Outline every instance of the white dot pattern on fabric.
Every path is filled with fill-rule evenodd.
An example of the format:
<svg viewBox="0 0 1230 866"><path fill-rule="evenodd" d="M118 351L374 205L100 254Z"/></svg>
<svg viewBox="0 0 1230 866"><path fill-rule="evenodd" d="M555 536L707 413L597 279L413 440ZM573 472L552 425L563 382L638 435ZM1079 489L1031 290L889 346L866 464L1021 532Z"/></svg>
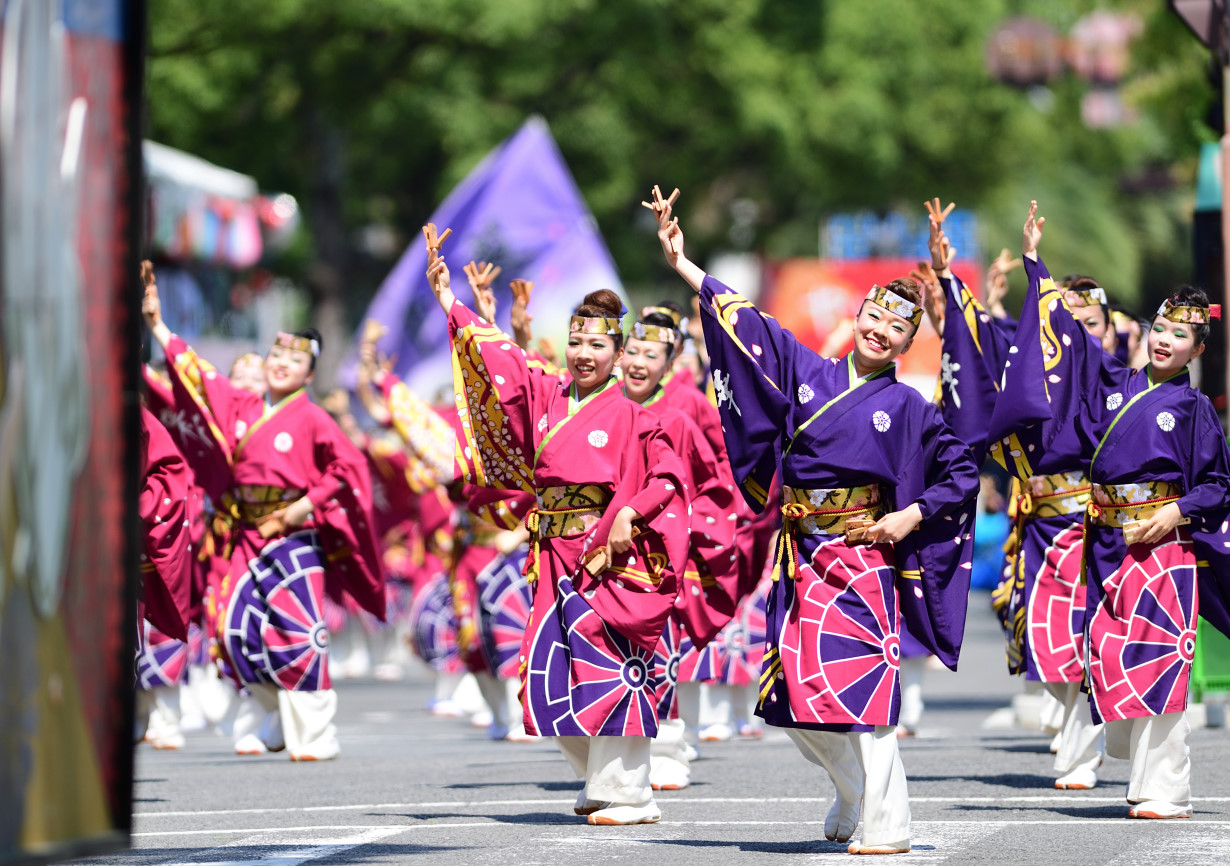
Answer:
<svg viewBox="0 0 1230 866"><path fill-rule="evenodd" d="M1156 417L1156 422L1159 428L1165 432L1169 432L1174 429L1176 422L1174 415L1166 411L1162 411Z"/></svg>
<svg viewBox="0 0 1230 866"><path fill-rule="evenodd" d="M538 432L545 432L549 426L548 417L545 413L538 423Z"/></svg>
<svg viewBox="0 0 1230 866"><path fill-rule="evenodd" d="M248 424L243 420L241 419L236 421L235 430L236 439L242 439L245 435L248 429Z"/></svg>
<svg viewBox="0 0 1230 866"><path fill-rule="evenodd" d="M587 439L592 446L599 448L603 447L608 443L609 439L608 434L602 430L593 430L588 435Z"/></svg>
<svg viewBox="0 0 1230 866"><path fill-rule="evenodd" d="M283 431L278 433L274 440L274 448L281 453L288 453L293 447L293 439L289 433Z"/></svg>
<svg viewBox="0 0 1230 866"><path fill-rule="evenodd" d="M1109 410L1116 410L1123 404L1123 397L1122 393L1117 392L1109 395L1106 399L1106 408Z"/></svg>
<svg viewBox="0 0 1230 866"><path fill-rule="evenodd" d="M891 426L891 418L888 413L878 409L872 416L872 424L877 431L882 433L888 431Z"/></svg>

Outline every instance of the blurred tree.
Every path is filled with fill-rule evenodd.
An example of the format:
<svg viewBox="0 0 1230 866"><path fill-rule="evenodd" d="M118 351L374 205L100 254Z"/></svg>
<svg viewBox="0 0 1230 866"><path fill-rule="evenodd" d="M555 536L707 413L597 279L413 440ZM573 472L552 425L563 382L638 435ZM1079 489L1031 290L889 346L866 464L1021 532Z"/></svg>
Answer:
<svg viewBox="0 0 1230 866"><path fill-rule="evenodd" d="M774 256L815 254L817 220L837 210L917 209L924 198L939 194L983 215L987 248L1016 247L1026 200L1037 197L1052 217L1053 271L1084 269L1135 298L1140 277L1185 279L1184 207L1197 141L1207 137L1206 54L1158 2L1139 0L1112 3L1005 0L690 0L684 4L667 0L263 0L150 0L151 57L148 65L151 137L258 177L263 187L289 191L300 199L312 240L300 274L313 293L330 369L356 316L392 262L364 251L358 230L375 221L388 223L405 243L451 187L532 112L546 117L630 286L654 282L677 289L660 268L651 223L638 204L652 182L682 187L681 212L697 254L747 243ZM983 49L991 29L1012 13L1041 16L1063 31L1085 12L1106 5L1136 11L1146 23L1136 71L1122 92L1142 114L1134 125L1095 132L1080 122L1081 82L1065 78L1046 93L1016 91L987 75ZM752 231L731 239L732 204L754 214Z"/></svg>

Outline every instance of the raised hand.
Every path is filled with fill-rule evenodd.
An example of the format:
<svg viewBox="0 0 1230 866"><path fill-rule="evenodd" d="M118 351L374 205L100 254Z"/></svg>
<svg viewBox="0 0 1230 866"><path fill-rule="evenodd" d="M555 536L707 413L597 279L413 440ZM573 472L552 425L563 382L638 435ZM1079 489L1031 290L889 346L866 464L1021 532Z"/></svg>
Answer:
<svg viewBox="0 0 1230 866"><path fill-rule="evenodd" d="M510 282L513 300L510 310L510 322L515 340L523 349L528 349L532 338L530 328L533 318L527 311L534 283L526 280L517 279Z"/></svg>
<svg viewBox="0 0 1230 866"><path fill-rule="evenodd" d="M928 247L932 258L931 267L938 275L950 270L951 262L955 259L956 251L943 231L942 224L942 214L939 221L933 213L929 218L929 234Z"/></svg>
<svg viewBox="0 0 1230 866"><path fill-rule="evenodd" d="M493 280L502 272L500 268L491 263L470 261L463 269L467 277L474 295L475 311L483 318L489 322L494 323L496 312L496 302L492 286Z"/></svg>
<svg viewBox="0 0 1230 866"><path fill-rule="evenodd" d="M451 233L451 229L446 229L442 235L437 235L437 229L434 223L428 223L422 230L426 241L428 256L427 276L429 284L446 315L456 299L451 290L451 283L449 270L440 252L440 246Z"/></svg>
<svg viewBox="0 0 1230 866"><path fill-rule="evenodd" d="M985 305L992 315L1001 318L1006 315L1002 302L1008 291L1007 273L1022 265L1022 259L1013 258L1005 247L988 267L985 296Z"/></svg>
<svg viewBox="0 0 1230 866"><path fill-rule="evenodd" d="M663 198L660 188L656 183L652 190L652 202L642 201L642 206L653 211L658 225L658 236L669 264L674 267L683 255L683 235L678 223L678 219L672 216L674 204L681 192L676 187L668 198Z"/></svg>
<svg viewBox="0 0 1230 866"><path fill-rule="evenodd" d="M1041 241L1045 218L1036 216L1037 210L1037 201L1032 199L1023 230L1022 254L1032 260L1037 260L1037 248Z"/></svg>
<svg viewBox="0 0 1230 866"><path fill-rule="evenodd" d="M153 336L165 350L172 336L161 315L161 304L156 284L152 264L146 260L141 263L141 277L145 287L141 307L142 314Z"/></svg>

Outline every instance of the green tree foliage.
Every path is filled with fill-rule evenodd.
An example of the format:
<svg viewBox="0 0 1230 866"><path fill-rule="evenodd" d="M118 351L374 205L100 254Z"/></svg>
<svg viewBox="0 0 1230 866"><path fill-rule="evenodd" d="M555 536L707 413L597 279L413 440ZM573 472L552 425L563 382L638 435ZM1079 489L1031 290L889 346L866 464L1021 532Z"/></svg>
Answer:
<svg viewBox="0 0 1230 866"><path fill-rule="evenodd" d="M1100 3L1064 0L687 0L262 0L151 0L148 92L152 137L258 177L265 188L286 190L300 198L311 233L302 273L339 328L343 303L354 317L390 265L357 255L352 239L360 225L387 221L409 242L443 195L532 112L545 116L630 285L667 281L640 201L653 182L682 188L681 213L696 254L731 246L731 203L743 199L757 204L752 245L772 256L815 255L817 223L838 210L920 210L921 200L937 194L981 215L987 249L1016 248L1027 199L1038 198L1048 219L1047 257L1054 271L1088 271L1133 299L1143 274L1172 282L1187 278L1187 219L1196 145L1213 133L1203 125L1210 99L1204 49L1154 0ZM1068 76L1043 93L1018 91L989 78L985 58L986 37L1008 16L1040 16L1065 32L1081 14L1106 5L1136 11L1147 24L1124 95L1139 112L1139 122L1112 130L1088 130L1080 120L1080 99L1087 85Z"/></svg>

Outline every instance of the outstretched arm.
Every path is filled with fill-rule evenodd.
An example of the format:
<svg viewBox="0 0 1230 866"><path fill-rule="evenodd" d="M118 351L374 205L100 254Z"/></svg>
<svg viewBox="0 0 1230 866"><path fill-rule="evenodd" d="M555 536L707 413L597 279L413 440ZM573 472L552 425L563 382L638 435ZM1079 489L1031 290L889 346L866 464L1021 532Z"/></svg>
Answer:
<svg viewBox="0 0 1230 866"><path fill-rule="evenodd" d="M147 324L153 336L165 351L173 335L163 320L161 314L161 307L157 287L152 278L152 272L150 272L146 285L141 310Z"/></svg>
<svg viewBox="0 0 1230 866"><path fill-rule="evenodd" d="M706 275L702 269L688 259L684 253L684 237L677 218L672 216L672 209L680 190L674 189L669 198L663 199L659 186L655 185L653 189L653 202L642 202L643 206L653 211L658 225L658 236L669 265L677 271L694 291L699 292Z"/></svg>

